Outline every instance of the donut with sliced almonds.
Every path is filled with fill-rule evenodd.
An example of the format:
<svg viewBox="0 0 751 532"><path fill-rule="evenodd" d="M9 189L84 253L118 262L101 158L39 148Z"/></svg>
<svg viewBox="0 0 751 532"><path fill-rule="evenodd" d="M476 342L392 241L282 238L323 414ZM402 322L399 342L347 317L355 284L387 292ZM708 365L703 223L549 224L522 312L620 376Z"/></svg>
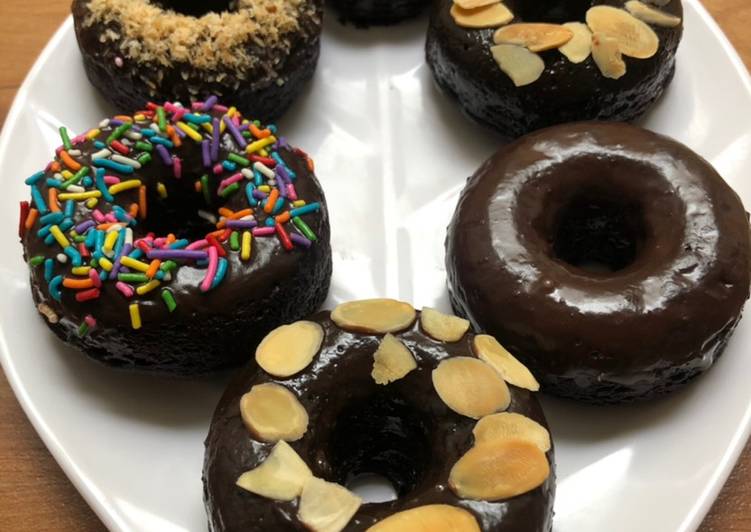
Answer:
<svg viewBox="0 0 751 532"><path fill-rule="evenodd" d="M428 306L420 311L402 300L384 298L340 303L333 312L323 311L271 333L261 344L259 370L248 369L229 386L215 411L206 445L204 484L210 528L215 531L266 529L270 530L353 531L476 532L489 530L507 532L550 532L555 486L554 455L544 415L534 392L506 381L502 370L476 355L476 336L467 320ZM378 474L393 484L398 499L386 505L367 504L351 481L363 474Z"/></svg>
<svg viewBox="0 0 751 532"><path fill-rule="evenodd" d="M661 95L673 78L677 49L683 33L683 0L600 0L584 1L562 0L436 0L430 21L426 47L427 61L439 86L473 119L497 130L505 137L512 139L535 130L572 121L601 120L629 122L643 115Z"/></svg>

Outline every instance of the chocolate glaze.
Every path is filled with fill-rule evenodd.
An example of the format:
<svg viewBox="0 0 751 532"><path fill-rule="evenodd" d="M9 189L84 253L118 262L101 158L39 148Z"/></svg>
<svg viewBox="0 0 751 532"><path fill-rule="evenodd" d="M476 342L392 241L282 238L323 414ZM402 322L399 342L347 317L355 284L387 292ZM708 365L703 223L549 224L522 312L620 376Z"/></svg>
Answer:
<svg viewBox="0 0 751 532"><path fill-rule="evenodd" d="M418 323L396 336L413 352L419 367L402 379L385 386L377 385L371 376L374 354L381 337L341 331L329 318L329 312L321 312L310 318L324 326L325 337L321 351L305 371L288 379L275 381L263 372L243 374L232 383L217 406L206 443L204 474L204 490L210 528L214 531L306 530L296 517L297 502L279 502L257 496L236 486L235 482L242 473L259 465L274 446L253 440L242 421L239 406L241 396L255 384L278 381L296 394L309 414L309 429L302 440L290 443L317 476L343 484L360 473L377 473L391 480L400 496L391 502L364 504L346 527L345 531L363 531L385 517L416 506L438 503L460 506L474 513L484 531L550 532L555 485L553 449L548 454L552 474L540 488L506 501L493 503L459 499L447 484L450 468L473 444L472 429L477 421L452 412L440 399L432 387L431 372L444 358L471 354L471 333L456 343L445 344L431 339L421 332ZM547 427L544 416L534 393L511 386L512 401L509 411L523 414Z"/></svg>
<svg viewBox="0 0 751 532"><path fill-rule="evenodd" d="M365 27L373 25L385 25L394 24L406 19L414 17L420 13L430 4L431 0L329 0L330 4L338 11L340 19L344 22L350 22L357 26Z"/></svg>
<svg viewBox="0 0 751 532"><path fill-rule="evenodd" d="M736 324L749 293L751 254L748 218L740 199L707 162L688 148L666 137L626 124L578 123L538 131L502 148L469 179L449 228L446 257L450 292L455 311L468 317L476 327L494 335L532 370L547 392L595 402L616 402L667 393L711 366L722 352ZM605 263L618 271L597 272L586 269L586 262Z"/></svg>
<svg viewBox="0 0 751 532"><path fill-rule="evenodd" d="M86 27L82 23L89 15L88 0L73 0L72 10L77 38L87 76L99 93L120 111L129 112L142 108L149 101L179 101L186 102L215 94L225 101L232 101L242 113L269 123L282 115L302 91L307 81L313 76L319 56L323 11L323 0L309 0L307 8L300 14L298 31L288 36L291 46L288 53L273 48L261 46L248 34L247 53L260 59L256 66L246 71L240 80L236 72L219 64L210 73L185 62L175 62L168 67L158 64L146 63L124 59L122 68L117 66L116 59L124 56L119 47L120 41L100 42L99 36L108 29L120 33L119 24L96 24ZM207 10L202 6L197 8L203 13Z"/></svg>
<svg viewBox="0 0 751 532"><path fill-rule="evenodd" d="M32 268L30 282L35 303L45 303L59 315L60 321L49 326L60 338L82 350L94 359L112 366L160 373L199 374L241 365L247 361L255 346L270 330L282 323L293 321L318 309L327 295L331 273L331 259L329 221L323 191L303 159L289 149L281 149L282 158L299 175L295 185L301 200L321 202L320 213L304 215L305 220L319 238L310 248L285 251L274 237L253 239L251 260L244 263L234 251L227 254L228 268L225 280L214 290L204 294L198 286L206 271L191 265L181 266L167 285L177 301L177 309L170 314L157 289L138 298L143 327L136 331L131 328L127 302L111 282L103 283L101 298L81 303L77 302L72 291L64 290L59 303L50 296L42 267ZM135 240L151 231L174 232L179 237L201 237L214 229L196 214L197 209L206 209L201 196L194 189L194 181L204 173L200 144L187 140L172 152L183 160L183 178L177 179L157 160L130 175L147 185L149 216L133 228ZM36 227L22 239L25 259L38 255L52 256L60 250L47 245L36 235ZM217 194L218 180L213 180L213 210L223 205L235 211L248 207L245 195L241 192L222 200ZM76 330L88 313L97 318L97 327L88 335L80 337ZM126 208L137 199L137 188L116 195L114 203ZM219 161L238 149L226 132L222 137ZM77 159L84 165L91 165L92 140L75 147L83 152ZM90 218L90 210L80 201L74 218L77 223ZM157 181L164 182L169 196L163 200L155 193ZM67 266L55 262L55 275L67 273ZM47 186L44 178L38 183L43 196L47 197ZM104 141L110 132L105 128L97 139ZM104 201L97 206L104 212L110 212Z"/></svg>
<svg viewBox="0 0 751 532"><path fill-rule="evenodd" d="M604 78L591 56L583 63L573 64L556 49L540 53L547 67L539 80L525 87L515 87L510 78L500 70L489 49L493 44L493 29L475 30L458 27L449 12L453 0L437 0L432 11L426 46L427 60L437 82L449 95L457 99L464 111L473 119L499 131L504 136L514 138L533 130L556 124L581 120L631 121L644 114L661 95L673 77L675 66L675 55L682 35L683 25L673 28L652 26L661 41L657 55L645 60L624 57L628 72L619 80ZM623 8L626 0L548 0L532 2L525 0L505 0L506 4L515 16L511 23L524 22L585 22L586 9L594 5L610 5ZM683 12L681 0L671 0L661 10L682 17Z"/></svg>

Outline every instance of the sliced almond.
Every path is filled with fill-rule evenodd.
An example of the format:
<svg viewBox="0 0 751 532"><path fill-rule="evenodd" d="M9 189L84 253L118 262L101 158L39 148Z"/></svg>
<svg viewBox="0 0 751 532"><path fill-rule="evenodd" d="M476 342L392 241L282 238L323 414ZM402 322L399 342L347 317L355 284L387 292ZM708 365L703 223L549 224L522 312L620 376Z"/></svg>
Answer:
<svg viewBox="0 0 751 532"><path fill-rule="evenodd" d="M267 498L284 501L291 501L300 495L306 482L312 477L312 473L305 463L289 444L283 441L279 441L264 462L256 468L241 475L236 482L238 486L248 491Z"/></svg>
<svg viewBox="0 0 751 532"><path fill-rule="evenodd" d="M502 3L499 2L470 9L465 9L454 3L450 9L450 13L457 25L462 27L475 29L499 27L511 21L514 17L513 13Z"/></svg>
<svg viewBox="0 0 751 532"><path fill-rule="evenodd" d="M681 18L645 4L638 0L629 0L625 5L626 9L634 16L638 19L647 23L663 27L676 27L681 24L682 20Z"/></svg>
<svg viewBox="0 0 751 532"><path fill-rule="evenodd" d="M40 303L37 307L38 312L44 316L50 324L55 324L59 322L59 317L50 306L44 303Z"/></svg>
<svg viewBox="0 0 751 532"><path fill-rule="evenodd" d="M547 429L533 420L521 414L505 412L483 417L474 427L473 432L475 439L475 445L481 445L498 441L514 439L526 441L535 445L543 452L549 451L551 447L550 435Z"/></svg>
<svg viewBox="0 0 751 532"><path fill-rule="evenodd" d="M345 528L362 503L360 498L339 484L327 482L315 477L311 477L304 486L299 503L298 517L301 522L314 532L338 532Z"/></svg>
<svg viewBox="0 0 751 532"><path fill-rule="evenodd" d="M459 507L443 504L434 504L417 507L396 513L386 518L369 528L365 532L482 532L476 517L471 512Z"/></svg>
<svg viewBox="0 0 751 532"><path fill-rule="evenodd" d="M624 61L620 50L618 41L604 34L595 33L592 37L592 55L594 60L603 76L610 79L619 79L626 74L626 65Z"/></svg>
<svg viewBox="0 0 751 532"><path fill-rule="evenodd" d="M442 313L434 309L428 307L424 307L421 313L420 322L423 329L429 336L437 340L445 342L457 342L465 335L469 328L470 324L468 320L455 316Z"/></svg>
<svg viewBox="0 0 751 532"><path fill-rule="evenodd" d="M540 78L545 69L545 64L540 56L521 46L506 44L491 46L491 52L495 60L503 72L508 75L517 87L525 86L535 82Z"/></svg>
<svg viewBox="0 0 751 532"><path fill-rule="evenodd" d="M497 372L491 367L478 359L467 357L454 357L442 361L432 373L432 381L435 389L441 399L450 409L459 414L475 419L506 409L510 403L510 393L506 384Z"/></svg>
<svg viewBox="0 0 751 532"><path fill-rule="evenodd" d="M659 38L649 26L626 11L612 6L599 5L591 8L587 11L586 18L587 23L592 32L596 34L603 34L617 41L620 52L627 56L642 59L650 58L657 53L659 46Z"/></svg>
<svg viewBox="0 0 751 532"><path fill-rule="evenodd" d="M580 22L565 23L563 26L572 31L573 37L565 44L558 49L569 61L575 64L583 63L591 54L592 42L592 34L587 25Z"/></svg>
<svg viewBox="0 0 751 532"><path fill-rule="evenodd" d="M416 310L409 304L391 299L370 299L343 303L337 306L331 314L331 319L341 328L350 331L368 333L391 333L403 330L411 326L416 317Z"/></svg>
<svg viewBox="0 0 751 532"><path fill-rule="evenodd" d="M371 375L377 384L384 385L402 378L418 366L410 350L399 340L389 333L385 335L374 355L374 363Z"/></svg>
<svg viewBox="0 0 751 532"><path fill-rule="evenodd" d="M301 371L309 365L320 349L324 334L321 326L315 322L305 321L299 321L291 324L280 326L269 333L258 346L255 357L259 366L268 373L276 377L288 377Z"/></svg>
<svg viewBox="0 0 751 532"><path fill-rule="evenodd" d="M539 391L540 385L528 369L512 355L493 337L489 335L476 335L473 340L473 346L476 356L494 368L502 377L505 381L515 386L533 391Z"/></svg>
<svg viewBox="0 0 751 532"><path fill-rule="evenodd" d="M451 470L449 477L449 485L457 496L468 499L494 501L511 498L530 491L543 484L550 474L550 468L545 454L534 444L518 440L506 440L475 446L459 459Z"/></svg>
<svg viewBox="0 0 751 532"><path fill-rule="evenodd" d="M533 52L540 52L560 47L570 41L573 36L573 32L569 29L559 24L537 23L518 23L505 26L496 31L494 35L494 42L497 44L514 44L526 47Z"/></svg>
<svg viewBox="0 0 751 532"><path fill-rule="evenodd" d="M308 422L308 414L303 406L292 392L283 386L273 383L265 383L251 387L250 391L242 396L240 403L241 416L246 426L256 438L266 442L289 441L296 441L303 437L307 430Z"/></svg>
<svg viewBox="0 0 751 532"><path fill-rule="evenodd" d="M454 0L454 4L458 5L461 8L466 10L473 9L493 4L499 3L500 0Z"/></svg>

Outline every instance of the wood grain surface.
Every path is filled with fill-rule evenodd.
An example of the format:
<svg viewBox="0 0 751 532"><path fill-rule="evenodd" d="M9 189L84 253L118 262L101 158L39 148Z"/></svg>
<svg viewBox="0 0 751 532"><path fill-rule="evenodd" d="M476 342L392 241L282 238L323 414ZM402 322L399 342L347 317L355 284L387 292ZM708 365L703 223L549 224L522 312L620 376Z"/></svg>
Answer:
<svg viewBox="0 0 751 532"><path fill-rule="evenodd" d="M0 373L0 512L0 529L12 531L34 531L79 532L100 531L106 529L78 494L49 454L24 415L4 376ZM4 121L13 97L28 70L46 42L68 14L71 0L0 0L0 16L3 26L0 36L0 123ZM746 449L721 495L700 530L706 532L751 531L751 444ZM751 0L704 0L705 4L741 54L747 66L751 64Z"/></svg>

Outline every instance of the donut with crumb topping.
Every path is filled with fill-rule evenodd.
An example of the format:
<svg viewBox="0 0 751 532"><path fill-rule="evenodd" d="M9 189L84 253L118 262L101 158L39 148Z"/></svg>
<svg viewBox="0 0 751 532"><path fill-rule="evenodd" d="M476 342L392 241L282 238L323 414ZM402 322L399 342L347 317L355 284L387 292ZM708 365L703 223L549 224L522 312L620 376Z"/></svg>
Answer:
<svg viewBox="0 0 751 532"><path fill-rule="evenodd" d="M315 70L319 54L323 0L216 0L209 2L194 0L74 0L72 9L77 39L88 78L106 99L121 111L129 112L143 107L147 101L188 101L214 94L234 102L244 114L266 121L274 120L288 108Z"/></svg>

